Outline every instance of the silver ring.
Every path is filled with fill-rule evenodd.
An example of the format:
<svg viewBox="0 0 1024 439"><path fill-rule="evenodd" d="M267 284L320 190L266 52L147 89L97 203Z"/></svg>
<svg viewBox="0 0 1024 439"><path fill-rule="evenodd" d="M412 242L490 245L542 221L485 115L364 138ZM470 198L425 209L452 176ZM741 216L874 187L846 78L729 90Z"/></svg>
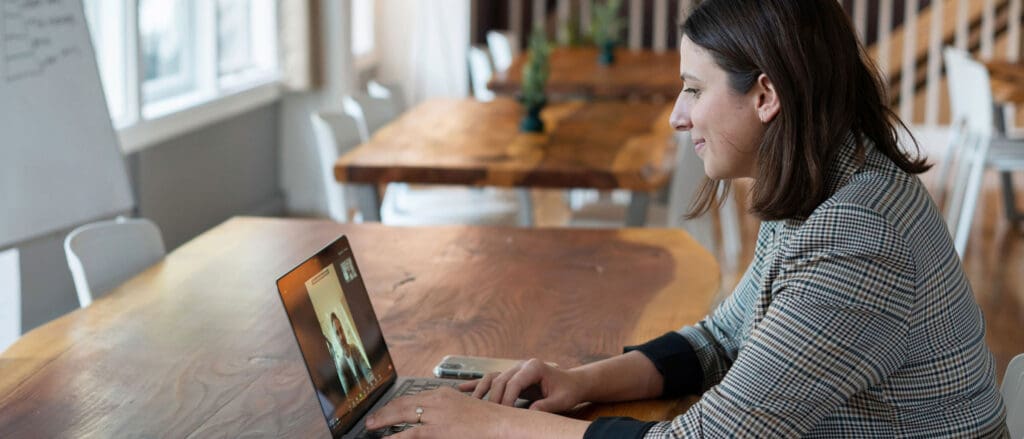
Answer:
<svg viewBox="0 0 1024 439"><path fill-rule="evenodd" d="M418 424L421 423L421 418L424 411L422 407L417 406L415 410L417 417L416 423Z"/></svg>

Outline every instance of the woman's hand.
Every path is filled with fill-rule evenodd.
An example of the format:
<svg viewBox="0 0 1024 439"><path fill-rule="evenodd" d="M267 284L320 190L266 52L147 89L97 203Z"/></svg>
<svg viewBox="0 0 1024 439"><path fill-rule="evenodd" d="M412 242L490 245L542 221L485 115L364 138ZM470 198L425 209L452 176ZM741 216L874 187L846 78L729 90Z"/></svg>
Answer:
<svg viewBox="0 0 1024 439"><path fill-rule="evenodd" d="M482 379L459 384L460 391L473 391L473 397L482 399L489 394L489 400L502 405L512 406L520 395L531 386L538 386L540 395L526 395L536 399L528 408L548 412L564 412L585 401L587 387L580 375L553 367L537 359L532 359L521 363L517 366L504 372L485 375Z"/></svg>
<svg viewBox="0 0 1024 439"><path fill-rule="evenodd" d="M510 437L542 438L547 437L582 437L588 426L588 422L488 403L461 393L451 388L443 387L438 389L395 399L366 419L366 427L369 431L400 424L418 424L413 428L391 436L398 439L422 438L485 437L493 438Z"/></svg>

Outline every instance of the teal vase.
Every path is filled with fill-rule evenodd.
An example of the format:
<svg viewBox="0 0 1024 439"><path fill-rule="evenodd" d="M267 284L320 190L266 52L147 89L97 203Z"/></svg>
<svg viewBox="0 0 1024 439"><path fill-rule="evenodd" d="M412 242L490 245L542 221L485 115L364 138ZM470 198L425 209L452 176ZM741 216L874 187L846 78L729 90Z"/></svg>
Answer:
<svg viewBox="0 0 1024 439"><path fill-rule="evenodd" d="M539 133L544 131L544 124L540 117L540 113L545 104L543 103L538 104L526 107L526 112L520 124L520 131L534 133Z"/></svg>
<svg viewBox="0 0 1024 439"><path fill-rule="evenodd" d="M613 42L605 42L600 45L599 62L602 65L609 65L613 64L615 59L614 55L615 43Z"/></svg>

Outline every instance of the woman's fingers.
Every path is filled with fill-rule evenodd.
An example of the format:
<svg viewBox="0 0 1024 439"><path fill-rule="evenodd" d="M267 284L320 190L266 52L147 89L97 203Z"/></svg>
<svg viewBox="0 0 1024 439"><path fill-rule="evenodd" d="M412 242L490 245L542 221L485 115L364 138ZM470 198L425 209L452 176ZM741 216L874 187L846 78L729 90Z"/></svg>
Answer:
<svg viewBox="0 0 1024 439"><path fill-rule="evenodd" d="M544 369L546 365L536 359L531 359L521 364L519 370L509 381L502 396L501 401L503 405L513 406L525 389L530 386L541 382L544 375Z"/></svg>
<svg viewBox="0 0 1024 439"><path fill-rule="evenodd" d="M467 392L474 391L482 381L482 377L481 379L477 379L460 383L456 386L460 392Z"/></svg>
<svg viewBox="0 0 1024 439"><path fill-rule="evenodd" d="M417 418L416 407L422 407L425 415L427 411L422 402L417 402L416 395L396 398L375 412L366 419L366 428L369 430L374 430L399 424L409 423L413 423L417 422Z"/></svg>
<svg viewBox="0 0 1024 439"><path fill-rule="evenodd" d="M505 388L514 371L506 371L499 375L492 381L488 399L492 402L500 404L505 391Z"/></svg>
<svg viewBox="0 0 1024 439"><path fill-rule="evenodd" d="M473 397L477 399L482 399L487 393L491 388L493 380L498 376L498 373L490 373L485 375L482 379L478 380L476 387L473 390Z"/></svg>

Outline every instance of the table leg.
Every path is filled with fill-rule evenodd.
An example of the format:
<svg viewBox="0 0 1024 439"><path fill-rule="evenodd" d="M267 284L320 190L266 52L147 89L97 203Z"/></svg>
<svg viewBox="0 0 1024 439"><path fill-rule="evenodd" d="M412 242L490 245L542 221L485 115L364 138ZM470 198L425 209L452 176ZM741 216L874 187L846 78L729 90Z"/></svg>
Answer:
<svg viewBox="0 0 1024 439"><path fill-rule="evenodd" d="M355 186L355 188L358 206L364 222L380 222L381 199L379 190L376 184L363 184Z"/></svg>
<svg viewBox="0 0 1024 439"><path fill-rule="evenodd" d="M1003 188L1004 208L1007 219L1010 221L1010 225L1013 226L1018 222L1024 220L1024 214L1018 210L1016 203L1016 196L1012 178L1012 173L1008 171L1001 171L1000 174Z"/></svg>
<svg viewBox="0 0 1024 439"><path fill-rule="evenodd" d="M519 210L518 221L519 225L525 227L532 227L534 224L534 212L532 199L529 188L517 188L516 190L520 200L521 209Z"/></svg>
<svg viewBox="0 0 1024 439"><path fill-rule="evenodd" d="M632 191L630 203L626 217L626 227L642 227L646 224L647 212L650 199L650 193L638 191Z"/></svg>

